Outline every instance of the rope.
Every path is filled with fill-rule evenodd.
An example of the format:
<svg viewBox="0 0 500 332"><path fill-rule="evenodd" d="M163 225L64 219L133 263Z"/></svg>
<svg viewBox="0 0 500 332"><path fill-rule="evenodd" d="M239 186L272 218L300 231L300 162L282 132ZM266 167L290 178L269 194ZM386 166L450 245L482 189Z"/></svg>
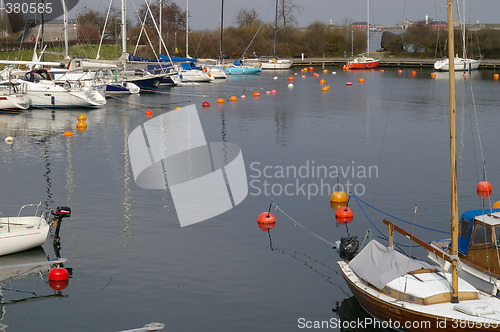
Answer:
<svg viewBox="0 0 500 332"><path fill-rule="evenodd" d="M350 195L356 199L356 201L358 201L379 212L389 217L405 223L413 226L432 231L445 234L449 234L449 232L431 228L424 226L419 225L405 220L397 217L381 210L370 204L364 201L358 197L354 194L350 193ZM376 227L375 228L378 230Z"/></svg>
<svg viewBox="0 0 500 332"><path fill-rule="evenodd" d="M327 244L335 248L335 244L325 239L312 231L290 216L275 203L274 200L271 200L271 206L274 205L276 210L278 210L291 220L293 221L295 226L300 226L303 230L307 232L311 235L322 241Z"/></svg>

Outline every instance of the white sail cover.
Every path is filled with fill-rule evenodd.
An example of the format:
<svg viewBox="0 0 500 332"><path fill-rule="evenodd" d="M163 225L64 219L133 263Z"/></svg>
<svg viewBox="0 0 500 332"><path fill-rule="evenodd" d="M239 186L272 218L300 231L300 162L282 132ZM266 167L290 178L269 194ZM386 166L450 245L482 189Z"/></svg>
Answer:
<svg viewBox="0 0 500 332"><path fill-rule="evenodd" d="M205 138L195 105L191 105L186 107L163 114L148 121L133 130L130 134L128 139L130 158L135 181L138 186L147 189L169 189L171 193L178 217L181 226L187 226L213 217L233 208L244 200L248 193L248 189L245 166L240 148L236 144L224 142L206 142Z"/></svg>
<svg viewBox="0 0 500 332"><path fill-rule="evenodd" d="M424 262L410 258L396 251L390 249L375 240L371 240L349 263L351 269L362 279L381 290L391 281L406 274L410 271L417 270L422 268L427 269L434 269L436 267Z"/></svg>

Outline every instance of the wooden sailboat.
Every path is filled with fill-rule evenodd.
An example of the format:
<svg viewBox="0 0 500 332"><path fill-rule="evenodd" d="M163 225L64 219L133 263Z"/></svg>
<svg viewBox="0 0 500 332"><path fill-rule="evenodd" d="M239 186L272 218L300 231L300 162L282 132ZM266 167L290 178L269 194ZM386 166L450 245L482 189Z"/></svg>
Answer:
<svg viewBox="0 0 500 332"><path fill-rule="evenodd" d="M360 54L353 58L352 60L348 61L346 65L348 69L373 69L378 67L380 62L380 58L376 58L370 57L369 52L369 34L370 32L369 13L370 4L369 6L369 0L367 0L367 29L366 33L367 41L367 47L366 54Z"/></svg>
<svg viewBox="0 0 500 332"><path fill-rule="evenodd" d="M500 299L480 291L464 280L458 277L457 267L458 257L458 209L456 163L455 77L454 66L450 64L449 78L450 168L451 231L452 235L450 254L447 258L451 263L451 273L445 272L427 263L409 258L395 251L392 236L394 230L401 231L406 236L410 235L388 221L389 243L387 247L373 240L366 246L351 260L338 262L341 273L353 294L362 307L374 317L387 323L392 328L410 331L441 331L445 330L464 331L490 331L500 326ZM453 50L453 9L452 0L447 0L448 12L448 37L451 44L449 49ZM424 242L411 237L417 243Z"/></svg>

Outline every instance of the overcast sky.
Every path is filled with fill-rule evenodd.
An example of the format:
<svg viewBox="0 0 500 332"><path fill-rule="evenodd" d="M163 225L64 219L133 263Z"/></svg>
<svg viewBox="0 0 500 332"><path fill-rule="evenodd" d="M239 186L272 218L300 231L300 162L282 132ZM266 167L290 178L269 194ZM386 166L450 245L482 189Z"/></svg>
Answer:
<svg viewBox="0 0 500 332"><path fill-rule="evenodd" d="M424 19L426 15L437 20L446 20L446 0L370 0L370 23L377 25L393 25L398 20L403 18L415 21ZM367 5L367 0L292 0L295 4L302 7L301 11L295 14L300 27L304 27L316 21L325 23L342 24L348 21L366 21ZM221 0L189 0L190 30L217 29L220 23L221 9ZM266 22L274 21L274 8L275 0L225 0L224 17L224 26L234 25L236 16L241 9L255 9L259 14L261 19ZM476 22L485 23L500 23L500 0L457 0L461 8L465 2L465 16L468 23ZM106 13L110 0L81 0L77 8L86 5ZM135 17L135 10L143 4L145 0L127 0L128 17ZM186 0L176 0L177 4L185 10L186 6ZM113 5L120 7L120 0L113 0Z"/></svg>

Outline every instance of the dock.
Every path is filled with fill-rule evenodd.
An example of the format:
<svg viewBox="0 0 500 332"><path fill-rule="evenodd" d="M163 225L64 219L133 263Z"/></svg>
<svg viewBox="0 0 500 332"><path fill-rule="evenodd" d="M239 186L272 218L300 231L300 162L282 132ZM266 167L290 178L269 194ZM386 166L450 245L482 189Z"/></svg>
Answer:
<svg viewBox="0 0 500 332"><path fill-rule="evenodd" d="M379 68L433 68L436 59L425 59L407 58L383 57L380 62ZM340 57L326 57L324 58L307 58L303 59L299 58L291 59L293 62L293 68L298 68L311 66L316 67L343 67L350 58ZM500 68L500 60L494 59L483 59L479 69L493 69Z"/></svg>

